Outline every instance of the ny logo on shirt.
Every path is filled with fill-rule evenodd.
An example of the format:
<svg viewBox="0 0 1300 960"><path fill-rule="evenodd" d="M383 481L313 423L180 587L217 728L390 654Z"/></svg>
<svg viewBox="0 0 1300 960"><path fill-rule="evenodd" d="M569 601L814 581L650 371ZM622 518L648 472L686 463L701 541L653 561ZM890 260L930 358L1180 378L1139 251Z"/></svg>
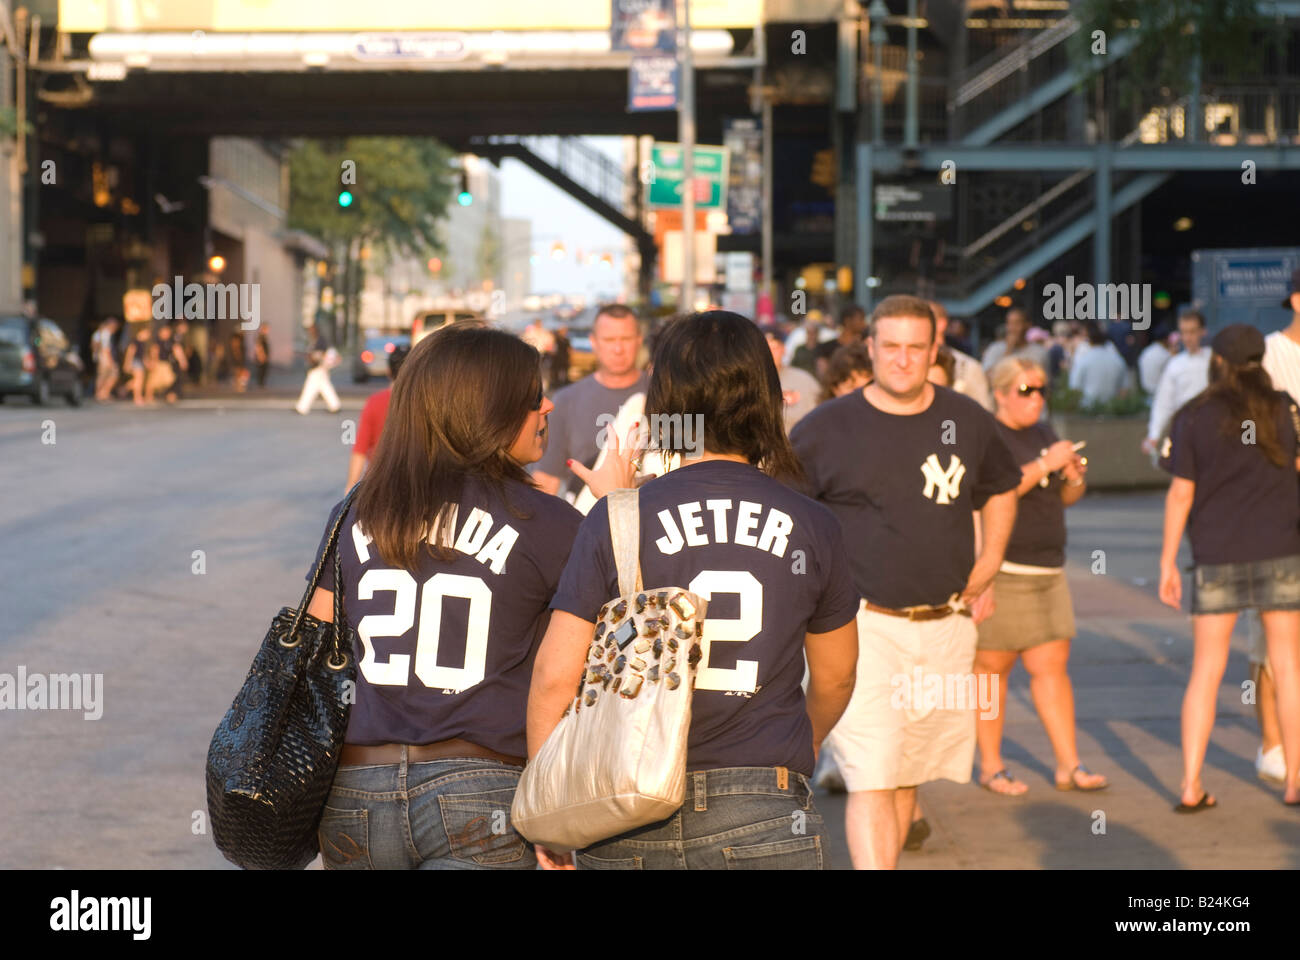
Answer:
<svg viewBox="0 0 1300 960"><path fill-rule="evenodd" d="M935 499L936 504L945 505L959 495L961 482L966 471L965 465L961 462L960 457L954 454L950 459L949 467L946 471L942 469L936 454L930 454L920 469L927 481L923 493L924 497Z"/></svg>

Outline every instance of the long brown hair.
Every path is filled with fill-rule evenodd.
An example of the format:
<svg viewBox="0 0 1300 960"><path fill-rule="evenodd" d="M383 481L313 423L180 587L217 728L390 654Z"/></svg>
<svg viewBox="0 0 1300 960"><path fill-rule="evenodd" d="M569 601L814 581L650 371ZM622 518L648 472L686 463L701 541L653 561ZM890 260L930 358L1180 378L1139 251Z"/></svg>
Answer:
<svg viewBox="0 0 1300 960"><path fill-rule="evenodd" d="M1233 364L1219 354L1213 353L1211 357L1209 383L1206 389L1188 402L1187 407L1198 407L1217 397L1227 407L1228 413L1220 425L1223 436L1239 436L1244 421L1252 421L1255 426L1255 443L1270 462L1279 467L1285 466L1289 459L1282 446L1277 427L1277 415L1283 398L1275 390L1271 379L1258 360L1240 364Z"/></svg>
<svg viewBox="0 0 1300 960"><path fill-rule="evenodd" d="M407 356L393 385L386 421L373 457L356 497L356 518L386 564L415 572L423 549L441 561L451 559L452 517L446 506L458 502L468 477L481 478L504 494L507 481L532 484L530 476L508 453L536 400L541 383L540 356L534 348L513 335L475 323L458 323L441 329L421 340Z"/></svg>
<svg viewBox="0 0 1300 960"><path fill-rule="evenodd" d="M715 310L678 317L661 330L656 338L645 408L646 416L702 416L704 449L709 453L738 454L770 475L800 481L804 474L785 433L783 395L779 376L763 334L751 320L731 312ZM671 452L686 453L680 438L663 436L653 438L661 449Z"/></svg>

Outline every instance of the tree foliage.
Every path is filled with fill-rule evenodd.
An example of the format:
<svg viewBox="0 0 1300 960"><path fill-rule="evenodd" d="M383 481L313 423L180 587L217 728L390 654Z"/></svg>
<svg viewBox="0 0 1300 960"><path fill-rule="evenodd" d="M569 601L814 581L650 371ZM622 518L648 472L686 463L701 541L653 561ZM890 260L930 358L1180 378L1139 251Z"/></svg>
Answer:
<svg viewBox="0 0 1300 960"><path fill-rule="evenodd" d="M437 223L445 217L457 172L451 163L454 155L448 147L430 138L355 137L342 140L303 140L290 156L290 227L306 231L334 248L356 239L395 253L424 257L443 251ZM340 175L347 169L356 181L343 187L353 194L352 206L346 209L339 206Z"/></svg>
<svg viewBox="0 0 1300 960"><path fill-rule="evenodd" d="M1203 76L1237 80L1258 68L1263 47L1258 43L1260 33L1269 25L1259 14L1257 0L1082 0L1074 5L1074 13L1083 27L1074 37L1074 52L1082 63L1093 56L1094 31L1104 31L1108 52L1118 36L1133 30L1138 43L1126 59L1130 82L1124 84L1125 102L1133 103L1142 88L1166 89L1175 99L1189 92L1192 73L1199 60Z"/></svg>

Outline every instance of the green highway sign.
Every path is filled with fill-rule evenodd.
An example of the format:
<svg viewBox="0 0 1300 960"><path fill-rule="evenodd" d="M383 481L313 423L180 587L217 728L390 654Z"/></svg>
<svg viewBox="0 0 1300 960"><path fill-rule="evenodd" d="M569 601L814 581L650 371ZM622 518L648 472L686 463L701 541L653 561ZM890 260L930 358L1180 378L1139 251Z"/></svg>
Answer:
<svg viewBox="0 0 1300 960"><path fill-rule="evenodd" d="M644 178L650 184L647 202L650 207L680 208L682 203L684 153L678 143L658 143L653 144L651 162ZM694 153L696 191L695 198L697 210L725 210L728 172L728 150L721 146L696 146Z"/></svg>

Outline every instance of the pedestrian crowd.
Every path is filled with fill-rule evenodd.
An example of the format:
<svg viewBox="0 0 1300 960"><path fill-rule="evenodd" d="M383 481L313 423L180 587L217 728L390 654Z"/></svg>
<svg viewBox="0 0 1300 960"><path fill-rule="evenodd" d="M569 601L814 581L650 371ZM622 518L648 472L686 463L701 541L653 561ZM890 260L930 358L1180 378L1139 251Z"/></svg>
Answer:
<svg viewBox="0 0 1300 960"><path fill-rule="evenodd" d="M326 868L653 869L825 868L827 833L813 797L814 774L845 787L848 851L854 868L891 868L928 833L916 789L931 780L972 781L1003 797L1028 792L1000 754L1009 673L1019 659L1055 757L1054 789L1095 792L1110 784L1079 757L1068 659L1076 627L1065 569L1066 511L1087 492L1088 456L1044 419L1054 379L1095 399L1154 385L1152 451L1171 475L1160 569L1160 599L1180 608L1183 582L1175 560L1185 532L1190 542L1194 658L1182 712L1184 770L1176 812L1197 813L1217 805L1201 774L1236 613L1258 609L1262 639L1256 661L1265 757L1288 805L1300 806L1300 489L1300 273L1296 273L1292 327L1265 340L1255 329L1232 324L1203 346L1204 320L1192 312L1179 318L1179 354L1171 331L1145 347L1097 328L1037 330L1017 308L978 362L962 329L935 303L909 296L886 296L869 315L850 306L832 329L813 318L790 331L717 309L676 318L656 331L643 369L641 325L628 307L601 308L590 333L596 372L549 395L541 353L526 340L472 321L441 328L410 350L349 465L350 496L337 504L339 578L326 562L308 612L325 623L333 619L335 590L358 637L356 691L338 771L319 826ZM678 584L708 603L691 657L695 671L682 806L665 820L635 825L571 852L528 841L505 817L524 771L566 720L652 646L648 635L600 670L587 666L622 588L626 514L615 515L608 493L635 488L638 584ZM603 744L602 753L570 760L559 776L579 780L627 744ZM670 676L627 674L624 700Z"/></svg>
<svg viewBox="0 0 1300 960"><path fill-rule="evenodd" d="M95 400L103 405L129 398L135 406L154 406L160 399L171 405L183 397L185 390L212 381L231 385L236 392L244 393L255 377L258 388L265 388L270 364L269 324L262 322L253 336L250 355L246 333L233 330L224 342L212 342L208 325L200 322L192 326L186 321L124 324L112 315L103 319L92 335L91 346Z"/></svg>

